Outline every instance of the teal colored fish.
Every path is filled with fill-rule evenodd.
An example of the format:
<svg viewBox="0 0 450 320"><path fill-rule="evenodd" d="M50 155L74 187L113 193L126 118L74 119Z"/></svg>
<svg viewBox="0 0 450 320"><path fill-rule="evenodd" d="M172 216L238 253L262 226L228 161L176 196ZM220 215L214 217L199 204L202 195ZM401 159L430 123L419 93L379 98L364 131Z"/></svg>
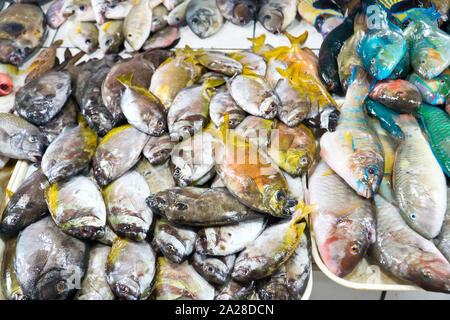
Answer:
<svg viewBox="0 0 450 320"><path fill-rule="evenodd" d="M389 132L393 136L401 140L403 137L403 133L399 126L398 126L394 120L394 117L399 116L399 113L396 112L375 101L371 99L367 98L365 101L365 106L368 114L373 117L379 120L382 128Z"/></svg>
<svg viewBox="0 0 450 320"><path fill-rule="evenodd" d="M388 79L393 79L391 80L398 79L406 79L409 74L411 69L410 61L410 55L408 50L407 50L404 56L396 66L392 72L387 78Z"/></svg>
<svg viewBox="0 0 450 320"><path fill-rule="evenodd" d="M408 77L408 81L414 84L418 88L423 100L427 103L433 105L441 105L446 103L446 99L450 92L450 74L446 74L444 73L435 78L431 79L426 79L422 78L415 73L413 73Z"/></svg>
<svg viewBox="0 0 450 320"><path fill-rule="evenodd" d="M414 12L410 14L414 20L404 31L405 37L406 37L411 58L411 65L416 73L423 78L430 79L434 78L442 73L450 64L450 35L441 30L436 26L432 22L427 16L420 12Z"/></svg>
<svg viewBox="0 0 450 320"><path fill-rule="evenodd" d="M418 111L428 136L433 152L445 174L450 177L450 116L444 111L438 107L431 106L426 104L422 104Z"/></svg>
<svg viewBox="0 0 450 320"><path fill-rule="evenodd" d="M366 11L368 32L357 47L357 51L360 56L365 68L374 79L379 80L387 78L393 71L397 65L403 58L407 50L407 44L401 29L389 21L387 17L388 13L380 4L373 4L366 7Z"/></svg>

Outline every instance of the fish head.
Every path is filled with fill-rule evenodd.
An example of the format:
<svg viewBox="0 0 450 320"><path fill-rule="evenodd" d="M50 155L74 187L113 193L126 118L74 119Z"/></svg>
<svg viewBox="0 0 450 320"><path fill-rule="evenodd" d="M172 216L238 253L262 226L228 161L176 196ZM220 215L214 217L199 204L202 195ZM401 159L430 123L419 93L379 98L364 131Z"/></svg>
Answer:
<svg viewBox="0 0 450 320"><path fill-rule="evenodd" d="M213 23L214 15L211 11L206 8L201 8L196 10L195 14L191 16L187 19L189 26L194 33L201 38L205 38L208 37L211 31L210 29L213 27Z"/></svg>
<svg viewBox="0 0 450 320"><path fill-rule="evenodd" d="M15 149L19 149L22 153L26 154L28 159L34 162L40 162L43 154L46 147L46 139L44 135L37 131L33 131L35 130L29 132L25 131L20 131L13 135L10 140L11 146Z"/></svg>
<svg viewBox="0 0 450 320"><path fill-rule="evenodd" d="M33 287L32 299L43 300L66 300L75 289L69 281L71 274L65 269L57 268L53 268L47 272L42 275L37 281L34 288Z"/></svg>
<svg viewBox="0 0 450 320"><path fill-rule="evenodd" d="M423 288L427 290L439 292L450 293L450 268L449 264L444 257L440 258L442 259L436 258L436 254L432 254L422 251L421 256L418 262L421 265L408 266L409 271L410 273L409 278L419 285Z"/></svg>
<svg viewBox="0 0 450 320"><path fill-rule="evenodd" d="M359 152L355 152L350 159L350 171L352 176L351 180L353 181L353 187L361 197L370 198L377 192L384 174L384 160L379 154L378 156L374 153L370 151L363 151Z"/></svg>
<svg viewBox="0 0 450 320"><path fill-rule="evenodd" d="M259 289L258 292L259 295L262 300L288 300L290 299L290 295L287 287L285 283L281 282L277 279L272 278Z"/></svg>
<svg viewBox="0 0 450 320"><path fill-rule="evenodd" d="M159 246L158 246L164 255L164 256L168 258L176 263L180 264L187 258L188 254L185 246L180 240L173 236L168 234L166 234L158 238L158 242Z"/></svg>
<svg viewBox="0 0 450 320"><path fill-rule="evenodd" d="M81 225L75 226L75 225L68 228L67 233L79 239L86 240L92 240L99 239L103 237L105 233L105 227L103 226L87 225Z"/></svg>
<svg viewBox="0 0 450 320"><path fill-rule="evenodd" d="M99 37L99 45L103 53L106 54L110 53L117 52L121 43L118 38L117 35L106 35L108 36Z"/></svg>
<svg viewBox="0 0 450 320"><path fill-rule="evenodd" d="M302 105L298 104L293 105L289 108L286 108L286 106L283 106L280 111L279 116L282 120L287 126L292 127L297 126L300 122L304 120L308 113L309 108L309 104L306 102L300 104Z"/></svg>
<svg viewBox="0 0 450 320"><path fill-rule="evenodd" d="M280 34L283 30L284 17L283 13L279 10L271 9L267 10L260 10L259 17L259 19L265 28L270 32L274 34Z"/></svg>
<svg viewBox="0 0 450 320"><path fill-rule="evenodd" d="M417 74L419 74L422 78L431 79L439 75L445 67L446 65L441 56L438 52L428 49L430 50L419 50L418 54L413 54L411 59L411 63L415 70Z"/></svg>
<svg viewBox="0 0 450 320"><path fill-rule="evenodd" d="M297 204L297 200L295 200L288 198L288 190L276 185L270 185L265 187L263 194L263 201L266 206L272 211L272 214L278 217L290 217L293 213Z"/></svg>
<svg viewBox="0 0 450 320"><path fill-rule="evenodd" d="M140 288L139 284L135 281L127 277L122 277L113 282L112 289L117 296L121 299L128 300L138 300L140 299L139 288Z"/></svg>
<svg viewBox="0 0 450 320"><path fill-rule="evenodd" d="M152 195L146 198L146 202L153 212L161 216L165 217L165 213L169 208L170 204L168 199L167 198L164 194L159 194L157 195Z"/></svg>
<svg viewBox="0 0 450 320"><path fill-rule="evenodd" d="M287 172L294 176L299 176L305 174L310 167L313 161L313 158L309 151L304 149L289 149L284 156L283 163L284 163L283 167L285 167Z"/></svg>
<svg viewBox="0 0 450 320"><path fill-rule="evenodd" d="M12 237L16 235L23 227L23 216L21 213L22 210L17 206L13 205L11 201L10 201L4 211L2 219L0 223L0 234L1 234L7 237Z"/></svg>
<svg viewBox="0 0 450 320"><path fill-rule="evenodd" d="M152 114L147 121L147 128L148 126L150 132L149 133L150 135L158 137L164 134L168 131L167 126L166 120L163 113L161 113L157 112L157 113Z"/></svg>
<svg viewBox="0 0 450 320"><path fill-rule="evenodd" d="M186 186L190 185L193 181L194 172L193 168L180 156L179 157L175 156L172 156L169 165L169 167L172 173L172 175L175 181L178 186Z"/></svg>
<svg viewBox="0 0 450 320"><path fill-rule="evenodd" d="M132 239L136 241L141 241L145 239L147 235L147 229L134 223L117 223L119 224L115 224L115 231L118 235L126 237Z"/></svg>
<svg viewBox="0 0 450 320"><path fill-rule="evenodd" d="M198 232L195 244L196 251L200 253L207 253L209 248L210 248L209 244L211 243L216 244L219 240L216 232L206 232L206 229L203 229Z"/></svg>
<svg viewBox="0 0 450 320"><path fill-rule="evenodd" d="M104 186L108 185L111 181L111 177L113 176L113 166L110 162L105 159L104 159L97 163L94 160L93 169L94 176L99 185L104 187Z"/></svg>
<svg viewBox="0 0 450 320"><path fill-rule="evenodd" d="M260 109L262 113L262 117L268 119L272 119L277 115L280 108L281 103L280 102L276 96L271 94L261 102Z"/></svg>
<svg viewBox="0 0 450 320"><path fill-rule="evenodd" d="M235 24L243 26L250 22L255 16L258 9L256 2L247 1L243 1L234 4L232 10L233 15L232 22Z"/></svg>
<svg viewBox="0 0 450 320"><path fill-rule="evenodd" d="M21 47L14 43L14 41L8 39L0 40L1 45L0 46L0 61L4 63L8 63L14 65L20 65L31 52L31 48L25 46Z"/></svg>
<svg viewBox="0 0 450 320"><path fill-rule="evenodd" d="M201 263L200 266L201 270L202 268L202 274L203 274L213 282L218 283L225 283L228 277L228 273L229 271L227 267L222 263L214 263L214 261L210 262Z"/></svg>
<svg viewBox="0 0 450 320"><path fill-rule="evenodd" d="M112 129L115 124L115 120L113 116L107 108L103 105L102 101L101 94L100 94L93 99L87 97L85 105L82 111L85 118L91 128L101 136L105 135Z"/></svg>

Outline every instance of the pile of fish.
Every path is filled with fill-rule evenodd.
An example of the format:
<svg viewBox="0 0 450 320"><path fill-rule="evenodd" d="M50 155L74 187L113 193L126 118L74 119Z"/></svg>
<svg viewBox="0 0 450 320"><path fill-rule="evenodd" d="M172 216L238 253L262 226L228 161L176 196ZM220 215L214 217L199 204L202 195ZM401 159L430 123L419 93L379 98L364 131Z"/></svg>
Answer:
<svg viewBox="0 0 450 320"><path fill-rule="evenodd" d="M440 21L423 8L407 12L409 19L402 22L376 1L345 1L352 10L343 15L339 25L330 24L318 56L304 45L309 32L294 36L285 32L291 46L275 47L265 43L265 35L252 39L254 49L228 53L204 50L151 48L124 58L113 52L81 62L83 51L74 56L66 49L64 62L55 58L59 42L41 51L26 71L25 84L16 90L13 113L0 113L0 168L14 158L32 163L19 189L6 191L0 222L0 236L6 240L0 282L5 299L203 299L238 300L302 299L311 275L311 239L316 242L323 263L340 278L349 275L365 257L399 279L429 290L450 293L448 192L450 116L444 109L448 104L450 36L435 24ZM333 10L332 1L316 1L327 10ZM331 93L345 95L342 106ZM6 62L16 64L16 52ZM219 6L239 1L216 1ZM175 5L176 1L164 1L163 6ZM188 7L201 1L190 0Z"/></svg>

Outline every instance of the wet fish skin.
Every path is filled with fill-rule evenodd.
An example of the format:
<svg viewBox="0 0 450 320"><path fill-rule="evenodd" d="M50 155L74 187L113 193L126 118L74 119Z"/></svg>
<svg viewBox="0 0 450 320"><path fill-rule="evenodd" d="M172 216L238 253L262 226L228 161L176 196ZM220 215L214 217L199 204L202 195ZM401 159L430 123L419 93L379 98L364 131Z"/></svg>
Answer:
<svg viewBox="0 0 450 320"><path fill-rule="evenodd" d="M450 93L450 74L444 72L444 73L435 78L428 80L422 78L418 75L414 73L411 73L407 80L416 86L420 92L423 101L429 104L434 105L440 105L445 104L446 98Z"/></svg>
<svg viewBox="0 0 450 320"><path fill-rule="evenodd" d="M132 8L124 20L123 25L123 33L125 38L128 43L132 47L134 51L138 51L143 45L145 41L148 37L150 35L152 22L152 10L149 3L149 0L139 0L136 5Z"/></svg>
<svg viewBox="0 0 450 320"><path fill-rule="evenodd" d="M65 128L75 126L77 125L77 121L78 107L76 103L73 99L69 97L62 109L57 115L46 124L39 127L42 132L47 138L48 145L50 145Z"/></svg>
<svg viewBox="0 0 450 320"><path fill-rule="evenodd" d="M28 68L31 68L25 79L25 84L36 78L51 70L57 62L56 55L57 50L62 44L64 40L57 40L52 43L50 47L43 49L33 61L32 65ZM67 62L70 63L70 61Z"/></svg>
<svg viewBox="0 0 450 320"><path fill-rule="evenodd" d="M196 60L202 65L208 69L214 71L222 73L230 77L234 76L234 75L242 73L243 68L242 64L238 61L220 52L204 51L200 53L196 54Z"/></svg>
<svg viewBox="0 0 450 320"><path fill-rule="evenodd" d="M400 114L371 99L367 98L365 101L365 107L367 111L368 115L377 118L380 122L381 126L393 136L396 138L401 140L403 137L403 133L399 126L395 122L393 117Z"/></svg>
<svg viewBox="0 0 450 320"><path fill-rule="evenodd" d="M96 26L93 22L80 22L73 19L68 22L69 33L68 31L68 38L72 44L81 50L88 54L93 53L98 47L98 42L99 34L98 30Z"/></svg>
<svg viewBox="0 0 450 320"><path fill-rule="evenodd" d="M126 1L121 1L116 3L115 1L111 4L107 4L104 14L105 18L115 20L121 20L125 18L128 14L135 4L135 0L124 0Z"/></svg>
<svg viewBox="0 0 450 320"><path fill-rule="evenodd" d="M397 79L395 80L390 80L378 81L370 92L369 97L374 100L399 113L413 113L420 107L422 100L420 93L416 86L405 80Z"/></svg>
<svg viewBox="0 0 450 320"><path fill-rule="evenodd" d="M450 293L450 264L434 245L432 242L424 238L411 229L409 227L403 219L399 208L393 204L387 201L380 195L375 195L376 215L376 226L377 239L370 249L370 256L387 271L404 280L415 284L426 290Z"/></svg>
<svg viewBox="0 0 450 320"><path fill-rule="evenodd" d="M282 32L295 20L297 4L297 1L293 0L284 0L280 1L270 0L261 0L260 3L260 7L258 17L259 22L263 25L265 29L274 34L279 34Z"/></svg>
<svg viewBox="0 0 450 320"><path fill-rule="evenodd" d="M32 162L40 162L46 146L46 139L45 137L36 126L17 116L7 113L0 113L0 131L1 135L0 144L0 155L15 159L19 159L28 160Z"/></svg>
<svg viewBox="0 0 450 320"><path fill-rule="evenodd" d="M187 23L194 34L203 39L211 36L218 32L221 28L223 24L223 18L219 10L216 5L215 1L203 0L191 0L186 8L186 19Z"/></svg>
<svg viewBox="0 0 450 320"><path fill-rule="evenodd" d="M290 295L286 285L286 274L285 265L282 265L280 269L275 273L268 278L259 280L256 285L256 290L261 300L290 300Z"/></svg>
<svg viewBox="0 0 450 320"><path fill-rule="evenodd" d="M98 38L99 46L103 53L107 54L110 53L117 53L124 40L124 37L122 33L123 21L119 20L117 21L109 21L103 24L98 26L99 34Z"/></svg>
<svg viewBox="0 0 450 320"><path fill-rule="evenodd" d="M235 129L236 134L240 135L244 138L249 139L249 141L263 150L267 150L274 130L278 124L278 120L269 120L256 116L248 115Z"/></svg>
<svg viewBox="0 0 450 320"><path fill-rule="evenodd" d="M167 15L169 14L169 10L163 5L158 5L157 7L153 8L152 13L152 23L151 32L154 33L162 29L167 26Z"/></svg>
<svg viewBox="0 0 450 320"><path fill-rule="evenodd" d="M19 89L16 94L15 105L15 109L20 116L30 122L36 125L43 125L47 123L59 113L67 100L72 90L71 87L71 78L68 71L50 71L32 80Z"/></svg>
<svg viewBox="0 0 450 320"><path fill-rule="evenodd" d="M166 133L158 137L151 137L145 146L143 150L143 154L148 160L152 165L160 165L164 163L168 160L171 155L173 149L177 144L171 140L170 136Z"/></svg>
<svg viewBox="0 0 450 320"><path fill-rule="evenodd" d="M175 46L178 42L180 38L180 32L178 28L174 27L168 26L156 32L150 36L148 40L144 43L143 48L145 50L152 50L160 48L167 48Z"/></svg>
<svg viewBox="0 0 450 320"><path fill-rule="evenodd" d="M14 193L3 211L0 224L0 234L9 237L16 236L20 231L36 221L47 213L47 205L45 201L45 189L49 184L46 177L39 169L26 179Z"/></svg>
<svg viewBox="0 0 450 320"><path fill-rule="evenodd" d="M255 281L243 282L238 282L232 279L230 279L226 284L221 287L219 293L216 295L215 300L246 300L252 293L255 287Z"/></svg>
<svg viewBox="0 0 450 320"><path fill-rule="evenodd" d="M283 78L278 81L274 90L277 95L280 99L281 105L278 116L281 121L290 127L294 127L304 120L310 112L311 106L309 99L309 97L304 89L301 87L294 88L290 82L287 79Z"/></svg>
<svg viewBox="0 0 450 320"><path fill-rule="evenodd" d="M290 259L286 262L285 266L286 270L286 286L292 299L297 300L301 300L304 293L309 282L309 280L312 274L312 268L311 247L310 238L306 230L302 235L300 242Z"/></svg>
<svg viewBox="0 0 450 320"><path fill-rule="evenodd" d="M447 261L450 261L450 204L450 188L447 188L447 207L446 214L444 220L443 225L438 237L438 242L437 247L447 259Z"/></svg>
<svg viewBox="0 0 450 320"><path fill-rule="evenodd" d="M229 128L233 129L237 126L243 121L246 116L246 114L244 110L238 106L226 88L215 93L211 99L209 107L209 114L211 119L218 128L224 120L225 114L228 114L228 124Z"/></svg>
<svg viewBox="0 0 450 320"><path fill-rule="evenodd" d="M234 255L219 258L213 257L209 257L203 256L197 253L194 253L191 259L191 263L195 270L211 283L222 285L226 282L230 275L232 269L234 265L235 257Z"/></svg>
<svg viewBox="0 0 450 320"><path fill-rule="evenodd" d="M66 234L56 226L51 217L47 216L29 226L21 232L17 240L16 255L14 262L14 268L19 283L25 294L33 300L63 300L69 298L74 292L73 284L70 280L74 281L81 280L84 276L88 261L88 249L86 243ZM49 244L42 246L42 240ZM35 241L39 238L41 241Z"/></svg>
<svg viewBox="0 0 450 320"><path fill-rule="evenodd" d="M186 9L188 5L191 0L185 0L174 8L175 9L171 10L166 19L167 19L168 25L175 27L181 27L187 25L186 16Z"/></svg>
<svg viewBox="0 0 450 320"><path fill-rule="evenodd" d="M48 9L46 13L46 21L49 26L54 29L56 29L64 23L66 22L67 18L67 17L64 13L67 7L71 1L65 0L55 0L52 4Z"/></svg>
<svg viewBox="0 0 450 320"><path fill-rule="evenodd" d="M163 164L154 166L150 164L148 160L144 156L136 165L136 170L141 173L144 177L150 189L151 194L154 194L176 186L175 182L173 178L167 162Z"/></svg>
<svg viewBox="0 0 450 320"><path fill-rule="evenodd" d="M256 15L259 9L259 5L258 1L254 0L217 0L216 3L218 8L225 19L231 21L233 24L242 26L247 24L256 17Z"/></svg>

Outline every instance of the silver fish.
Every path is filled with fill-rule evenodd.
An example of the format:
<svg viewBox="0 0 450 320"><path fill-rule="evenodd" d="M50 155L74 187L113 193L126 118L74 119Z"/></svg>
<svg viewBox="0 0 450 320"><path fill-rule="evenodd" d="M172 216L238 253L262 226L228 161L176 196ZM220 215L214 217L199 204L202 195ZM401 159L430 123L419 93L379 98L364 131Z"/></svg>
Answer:
<svg viewBox="0 0 450 320"><path fill-rule="evenodd" d="M162 29L167 26L167 16L169 12L169 10L163 5L158 5L157 7L153 8L152 13L153 13L152 24L151 32L154 33Z"/></svg>
<svg viewBox="0 0 450 320"><path fill-rule="evenodd" d="M216 1L204 0L191 0L188 5L186 9L186 19L189 26L192 31L196 35L201 38L205 38L209 37L213 35L219 31L223 24L223 18L219 10L216 5Z"/></svg>
<svg viewBox="0 0 450 320"><path fill-rule="evenodd" d="M246 115L246 112L240 108L229 93L227 89L224 88L223 90L218 90L213 96L210 103L209 110L209 114L211 119L218 128L224 120L225 115L228 114L228 127L233 129L243 121Z"/></svg>
<svg viewBox="0 0 450 320"><path fill-rule="evenodd" d="M235 259L235 255L232 255L218 258L214 257L207 257L197 253L194 253L191 260L191 263L195 270L211 283L222 285L226 282L230 275L233 268Z"/></svg>
<svg viewBox="0 0 450 320"><path fill-rule="evenodd" d="M98 42L101 50L105 54L118 52L120 47L124 41L124 37L122 33L123 21L120 20L116 21L108 21L103 24L98 26L99 34Z"/></svg>
<svg viewBox="0 0 450 320"><path fill-rule="evenodd" d="M150 35L152 22L152 10L149 3L149 0L137 0L137 4L132 8L126 17L124 21L123 28L123 33L127 42L133 49L133 50L137 51L141 48L148 37Z"/></svg>
<svg viewBox="0 0 450 320"><path fill-rule="evenodd" d="M181 27L186 25L187 24L186 17L186 11L187 7L191 0L185 0L174 8L168 15L166 19L169 25L175 27Z"/></svg>
<svg viewBox="0 0 450 320"><path fill-rule="evenodd" d="M93 22L80 22L71 18L67 23L68 33L68 38L72 44L81 50L88 54L93 53L98 47L98 40L99 34L98 30L96 26Z"/></svg>
<svg viewBox="0 0 450 320"><path fill-rule="evenodd" d="M148 160L152 165L160 165L166 162L169 158L173 149L177 144L171 140L169 134L165 134L159 137L151 137L145 146L142 152L143 154Z"/></svg>
<svg viewBox="0 0 450 320"><path fill-rule="evenodd" d="M295 20L297 8L297 0L263 0L259 2L261 6L259 11L258 18L259 22L263 25L265 29L272 33L276 34L280 34L282 32Z"/></svg>

